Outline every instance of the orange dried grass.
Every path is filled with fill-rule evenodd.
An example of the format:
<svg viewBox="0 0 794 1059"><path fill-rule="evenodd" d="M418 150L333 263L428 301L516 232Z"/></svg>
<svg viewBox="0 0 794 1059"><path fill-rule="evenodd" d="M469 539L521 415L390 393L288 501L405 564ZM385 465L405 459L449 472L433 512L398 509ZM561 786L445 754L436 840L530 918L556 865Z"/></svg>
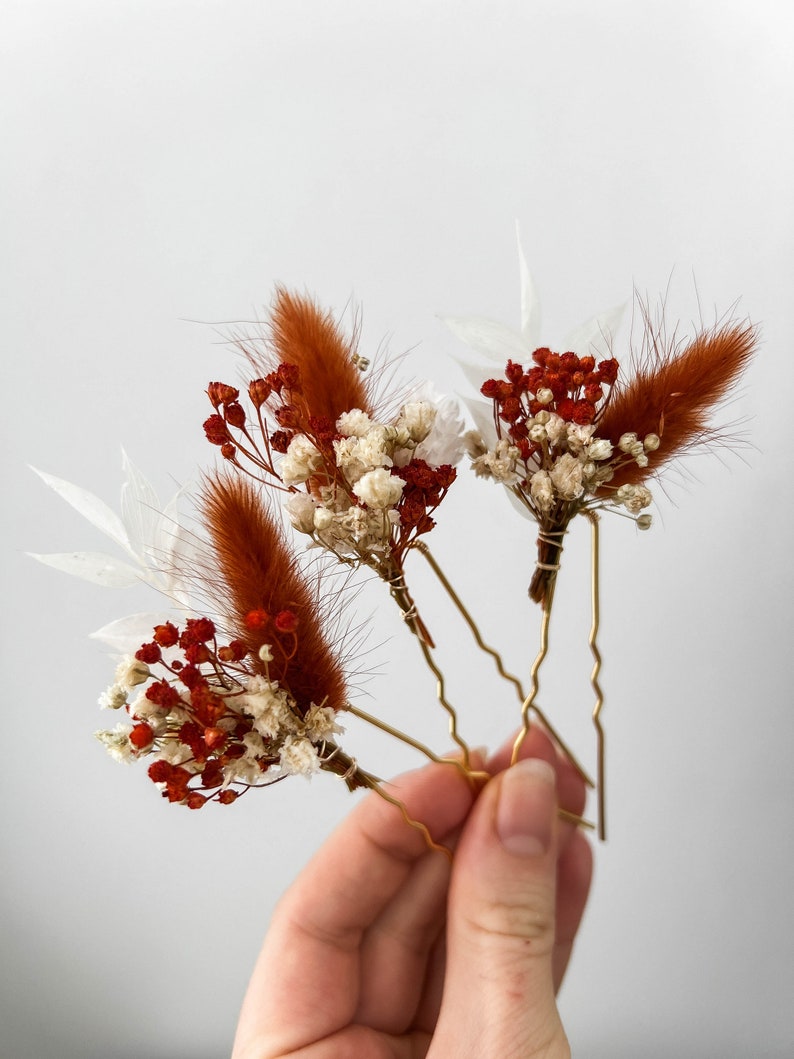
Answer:
<svg viewBox="0 0 794 1059"><path fill-rule="evenodd" d="M372 402L366 380L357 364L358 334L346 336L331 312L322 309L309 297L290 292L283 287L277 287L271 312L269 354L240 343L253 368L264 375L275 369L279 362L293 364L300 370L301 392L285 392L286 399L301 410L307 423L310 417L323 418L334 424L342 413L358 408L372 415Z"/></svg>
<svg viewBox="0 0 794 1059"><path fill-rule="evenodd" d="M202 510L211 536L217 568L213 573L217 594L223 593L226 612L237 635L256 652L266 643L273 645L273 661L267 665L270 677L288 690L303 712L313 703L339 708L347 701L346 684L342 665L322 633L322 615L316 592L308 584L287 544L283 530L261 499L254 484L243 478L219 475L205 480L202 498ZM269 625L261 630L246 627L246 614L262 609L272 617L284 610L293 611L298 618L297 639L282 636Z"/></svg>
<svg viewBox="0 0 794 1059"><path fill-rule="evenodd" d="M639 365L635 374L627 383L618 382L598 423L597 434L616 445L624 433L635 432L641 440L650 433L658 435L661 443L656 451L648 453L648 466L642 469L632 460L618 468L609 484L610 491L624 484L638 484L663 465L686 450L715 436L709 425L709 416L740 376L754 352L757 340L757 329L751 324L744 322L719 325L700 334L680 352L674 342L664 348L656 335L651 341L652 347L647 363Z"/></svg>

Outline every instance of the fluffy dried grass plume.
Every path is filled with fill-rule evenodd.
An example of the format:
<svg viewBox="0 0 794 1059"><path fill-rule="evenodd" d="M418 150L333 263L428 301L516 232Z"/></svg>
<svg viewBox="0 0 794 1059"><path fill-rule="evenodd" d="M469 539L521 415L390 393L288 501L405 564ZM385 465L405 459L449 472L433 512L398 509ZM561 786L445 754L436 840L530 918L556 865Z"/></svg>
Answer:
<svg viewBox="0 0 794 1059"><path fill-rule="evenodd" d="M343 412L356 408L372 414L373 404L367 380L359 367L357 327L349 337L330 311L322 309L311 297L294 293L281 286L276 288L270 315L269 332L263 349L244 341L238 343L257 373L265 376L282 362L295 365L300 371L301 392L285 392L286 401L300 408L307 420L311 417L322 418L334 424Z"/></svg>
<svg viewBox="0 0 794 1059"><path fill-rule="evenodd" d="M342 665L323 633L323 614L316 592L306 579L287 544L282 528L260 497L254 484L238 476L219 475L205 479L201 500L202 509L211 537L216 568L213 572L213 594L228 617L234 633L256 652L266 643L273 645L273 660L268 667L270 676L289 691L303 712L313 703L339 709L347 700L346 684ZM272 619L282 611L291 611L297 616L298 624L295 637L280 640L271 622L261 627L251 627L246 621L248 614L261 610Z"/></svg>
<svg viewBox="0 0 794 1059"><path fill-rule="evenodd" d="M633 431L641 439L652 433L660 438L658 450L648 453L648 466L643 469L631 460L618 469L609 485L611 490L625 484L638 484L670 460L695 446L716 438L708 419L714 410L724 399L747 365L755 350L758 338L757 329L747 322L721 324L701 333L682 349L674 338L668 342L651 329L646 314L647 349L633 376L624 383L619 380L598 423L597 434L616 445L623 434Z"/></svg>

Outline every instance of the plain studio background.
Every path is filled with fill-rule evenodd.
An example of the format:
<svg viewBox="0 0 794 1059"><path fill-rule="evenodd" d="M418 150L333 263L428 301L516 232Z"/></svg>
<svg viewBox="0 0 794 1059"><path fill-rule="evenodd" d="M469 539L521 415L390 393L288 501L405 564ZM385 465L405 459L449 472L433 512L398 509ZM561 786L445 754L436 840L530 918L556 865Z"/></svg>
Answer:
<svg viewBox="0 0 794 1059"><path fill-rule="evenodd" d="M656 491L655 527L643 536L623 519L604 517L602 642L609 749L609 842L598 850L595 889L561 1003L575 1054L591 1058L791 1055L792 694L783 674L792 621L790 405L792 398L792 25L785 2L367 2L5 2L2 15L3 183L4 547L2 783L2 1059L207 1059L228 1054L241 995L275 899L354 801L333 777L297 780L197 814L162 803L141 768L116 766L91 737L106 720L94 705L114 665L86 634L114 617L157 604L147 591L104 591L33 563L23 553L104 547L106 542L27 470L29 463L86 486L117 506L122 443L165 498L215 457L201 434L209 379L236 380L239 363L212 323L262 316L276 280L310 291L341 312L351 298L363 307L365 350L411 351L399 370L449 391L464 387L451 355L461 349L436 316L479 314L518 325L517 217L544 308L544 339L553 345L589 315L630 298L634 284L655 299L671 283L667 314L688 330L701 309L706 322L732 307L762 324L762 350L724 419L743 420L752 447L692 460ZM441 511L433 549L510 665L526 673L536 648L539 615L525 600L535 537L493 486L464 474ZM591 764L586 526L578 526L567 547L541 701ZM357 606L371 625L363 667L379 670L358 701L447 747L432 682L377 586L367 586ZM451 690L470 741L494 746L515 726L518 707L415 562L418 592L443 640ZM350 742L363 761L386 775L418 762L414 755L355 729ZM614 347L625 358L628 327Z"/></svg>

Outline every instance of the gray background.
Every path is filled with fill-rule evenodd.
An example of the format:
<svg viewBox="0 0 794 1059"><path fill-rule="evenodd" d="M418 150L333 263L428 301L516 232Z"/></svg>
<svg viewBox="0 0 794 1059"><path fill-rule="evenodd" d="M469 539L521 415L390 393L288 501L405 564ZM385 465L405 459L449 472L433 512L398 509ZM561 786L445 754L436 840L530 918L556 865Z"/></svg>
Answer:
<svg viewBox="0 0 794 1059"><path fill-rule="evenodd" d="M791 20L785 2L359 2L5 2L0 36L3 122L3 466L2 981L2 1059L208 1059L228 1053L241 995L274 899L353 802L332 776L283 784L232 806L193 813L161 803L141 769L117 767L90 738L112 664L86 634L115 616L154 604L146 591L107 592L36 565L22 553L101 547L105 541L26 470L27 462L88 487L117 505L121 443L166 496L213 457L200 432L209 378L235 379L239 365L211 325L261 314L276 280L310 290L340 310L352 296L364 307L364 346L409 350L402 372L453 390L463 383L449 356L459 348L436 314L479 314L519 323L513 219L520 219L551 345L590 314L629 298L634 284L654 297L671 282L668 313L688 328L701 303L707 320L733 303L763 326L762 350L726 418L744 421L753 446L692 460L657 492L656 527L644 536L620 519L604 520L603 637L609 744L610 842L598 850L595 890L561 1004L576 1054L590 1057L791 1055L792 720L787 672L791 632L792 166ZM525 604L533 535L487 484L465 478L442 509L434 549L513 668L528 669L539 619ZM586 528L569 541L542 701L591 762ZM445 747L444 726L416 652L372 585L358 602L372 629L362 668L379 670L359 700ZM416 563L416 589L446 644L442 653L469 740L495 746L515 725L516 708ZM353 730L349 744L385 774L415 763L414 756Z"/></svg>

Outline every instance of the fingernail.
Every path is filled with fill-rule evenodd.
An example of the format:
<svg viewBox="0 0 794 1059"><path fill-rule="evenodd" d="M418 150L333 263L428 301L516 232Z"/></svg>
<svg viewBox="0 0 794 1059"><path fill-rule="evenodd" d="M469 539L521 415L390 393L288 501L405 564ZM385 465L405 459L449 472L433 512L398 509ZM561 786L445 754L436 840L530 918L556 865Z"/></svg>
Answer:
<svg viewBox="0 0 794 1059"><path fill-rule="evenodd" d="M550 847L556 802L555 781L555 769L543 759L529 758L516 763L502 774L496 816L496 829L503 846L511 853L523 856L539 856L545 854Z"/></svg>

